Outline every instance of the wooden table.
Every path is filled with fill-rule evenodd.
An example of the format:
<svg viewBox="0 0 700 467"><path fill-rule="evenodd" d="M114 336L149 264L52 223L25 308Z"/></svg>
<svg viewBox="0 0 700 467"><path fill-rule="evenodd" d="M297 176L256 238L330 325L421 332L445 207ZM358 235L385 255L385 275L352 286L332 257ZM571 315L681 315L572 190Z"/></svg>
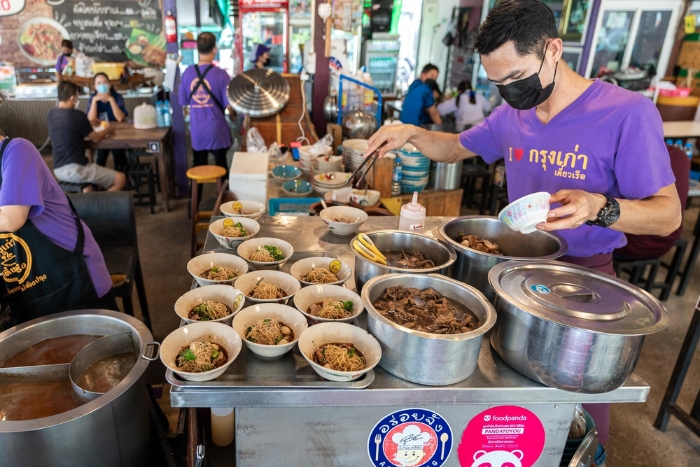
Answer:
<svg viewBox="0 0 700 467"><path fill-rule="evenodd" d="M700 137L700 122L692 121L674 121L670 122L663 122L664 138L674 138L682 139Z"/></svg>
<svg viewBox="0 0 700 467"><path fill-rule="evenodd" d="M124 122L111 122L110 126L116 129L115 133L96 144L87 139L85 145L92 158L92 151L100 149L108 150L121 149L142 149L154 155L158 163L159 178L160 182L162 204L166 212L170 209L168 203L171 193L171 150L171 128L135 129L132 123Z"/></svg>

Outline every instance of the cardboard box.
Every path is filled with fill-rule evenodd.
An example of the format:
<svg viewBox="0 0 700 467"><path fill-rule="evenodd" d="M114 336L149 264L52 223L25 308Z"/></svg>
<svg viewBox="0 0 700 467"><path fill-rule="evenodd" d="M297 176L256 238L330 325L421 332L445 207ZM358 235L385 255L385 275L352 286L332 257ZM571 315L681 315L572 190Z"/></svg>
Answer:
<svg viewBox="0 0 700 467"><path fill-rule="evenodd" d="M691 95L693 96L700 97L700 72L694 72L694 70L690 70L693 72L689 77L688 70L681 70L680 74L676 79L675 83L677 87L692 88Z"/></svg>
<svg viewBox="0 0 700 467"><path fill-rule="evenodd" d="M687 35L682 45L677 62L678 66L685 69L689 69L700 70L700 42L698 39L698 34Z"/></svg>

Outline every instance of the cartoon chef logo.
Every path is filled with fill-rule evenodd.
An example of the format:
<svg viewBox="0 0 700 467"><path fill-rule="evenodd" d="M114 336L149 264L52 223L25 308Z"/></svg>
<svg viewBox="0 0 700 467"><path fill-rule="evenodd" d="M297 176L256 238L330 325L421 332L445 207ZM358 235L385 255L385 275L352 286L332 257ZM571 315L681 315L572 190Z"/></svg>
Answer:
<svg viewBox="0 0 700 467"><path fill-rule="evenodd" d="M211 98L210 94L205 87L205 85L208 89L212 89L210 84L205 77L202 84L197 87L197 86L201 80L195 78L190 85L190 92L192 92L196 86L197 88L191 98L194 102L200 106L205 106L203 105L212 106L209 102Z"/></svg>
<svg viewBox="0 0 700 467"><path fill-rule="evenodd" d="M452 433L448 424L440 415L428 410L420 409L405 409L388 415L377 424L372 431L369 438L369 456L374 467L419 467L424 466L439 467L443 465L449 456L452 449Z"/></svg>
<svg viewBox="0 0 700 467"><path fill-rule="evenodd" d="M497 451L487 452L483 450L479 450L474 455L474 462L471 467L522 467L521 461L524 455L522 451L518 450L515 450L511 452L507 451Z"/></svg>

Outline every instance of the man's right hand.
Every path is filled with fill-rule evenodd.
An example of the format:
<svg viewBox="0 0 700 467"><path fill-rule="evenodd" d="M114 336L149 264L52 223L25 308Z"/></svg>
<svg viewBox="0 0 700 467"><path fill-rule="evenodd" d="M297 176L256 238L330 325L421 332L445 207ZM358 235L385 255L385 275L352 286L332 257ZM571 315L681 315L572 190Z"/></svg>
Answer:
<svg viewBox="0 0 700 467"><path fill-rule="evenodd" d="M379 157L383 157L386 153L403 147L408 142L410 138L417 135L422 129L414 125L403 124L399 125L390 125L381 127L368 141L368 149L363 156L366 157L374 153L379 147Z"/></svg>

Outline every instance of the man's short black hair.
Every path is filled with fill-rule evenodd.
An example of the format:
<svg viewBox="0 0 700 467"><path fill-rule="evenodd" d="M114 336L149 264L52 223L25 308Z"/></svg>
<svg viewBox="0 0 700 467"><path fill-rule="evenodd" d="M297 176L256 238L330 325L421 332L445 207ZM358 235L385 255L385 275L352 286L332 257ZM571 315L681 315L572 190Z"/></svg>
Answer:
<svg viewBox="0 0 700 467"><path fill-rule="evenodd" d="M549 40L559 37L553 12L547 5L540 0L501 0L488 15L486 20L480 27L474 47L475 51L482 55L488 55L509 41L513 41L515 49L520 56L535 54L542 60L545 56L545 45Z"/></svg>
<svg viewBox="0 0 700 467"><path fill-rule="evenodd" d="M216 45L216 38L213 33L208 32L204 32L199 35L197 39L197 49L200 54L207 54L211 53L214 49Z"/></svg>
<svg viewBox="0 0 700 467"><path fill-rule="evenodd" d="M59 102L67 102L80 91L77 85L69 81L61 81L58 85L58 98Z"/></svg>
<svg viewBox="0 0 700 467"><path fill-rule="evenodd" d="M431 63L427 63L423 68L421 72L421 74L426 74L434 70L435 72L436 70L439 74L439 68L435 65Z"/></svg>
<svg viewBox="0 0 700 467"><path fill-rule="evenodd" d="M63 39L61 43L61 47L65 47L72 50L74 48L71 40Z"/></svg>

